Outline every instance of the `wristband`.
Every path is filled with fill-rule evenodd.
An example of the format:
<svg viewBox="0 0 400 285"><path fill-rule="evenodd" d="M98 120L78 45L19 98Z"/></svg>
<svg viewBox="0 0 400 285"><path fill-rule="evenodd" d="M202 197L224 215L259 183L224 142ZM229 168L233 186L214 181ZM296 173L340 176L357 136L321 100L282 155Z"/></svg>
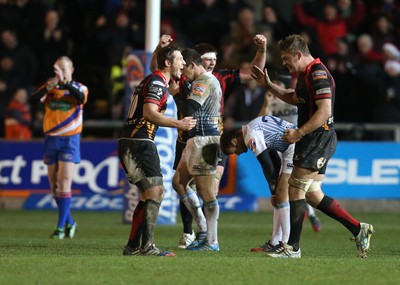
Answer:
<svg viewBox="0 0 400 285"><path fill-rule="evenodd" d="M266 53L266 48L260 48L259 47L258 52L262 53Z"/></svg>
<svg viewBox="0 0 400 285"><path fill-rule="evenodd" d="M299 129L297 129L297 131L299 135L300 138L304 137L306 135L303 130Z"/></svg>

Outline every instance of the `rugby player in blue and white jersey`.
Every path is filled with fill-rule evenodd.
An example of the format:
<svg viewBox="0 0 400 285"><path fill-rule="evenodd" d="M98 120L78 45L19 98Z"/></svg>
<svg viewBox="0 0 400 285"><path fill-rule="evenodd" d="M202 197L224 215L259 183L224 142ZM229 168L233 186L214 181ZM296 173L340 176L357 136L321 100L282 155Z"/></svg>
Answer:
<svg viewBox="0 0 400 285"><path fill-rule="evenodd" d="M220 134L219 125L221 114L221 106L222 90L219 82L215 76L205 70L202 64L202 60L200 55L195 49L184 49L182 54L186 63L183 73L191 83L190 94L187 99L181 97L182 104L186 104L185 108L182 108L186 115L192 116L197 122L195 127L189 131L189 137L173 178L173 187L178 193L195 220L198 227L198 232L195 241L190 244L187 248L189 250L196 250L219 251L219 246L217 232L217 225L219 214L219 206L214 189L215 177L219 155L219 146ZM205 226L202 212L195 192L186 186L193 177L197 188L196 189L203 201L204 213L206 224ZM176 105L180 105L179 101Z"/></svg>
<svg viewBox="0 0 400 285"><path fill-rule="evenodd" d="M271 202L274 207L274 214L273 231L271 239L263 245L258 248L254 248L250 251L257 252L273 252L287 242L289 237L290 231L288 186L288 182L293 166L292 160L294 151L294 145L283 141L281 137L287 129L292 129L296 128L294 124L273 116L261 116L254 119L240 129L236 130L226 131L222 134L220 142L222 151L227 155L234 153L238 155L245 152L249 149L254 153L262 168L266 179L270 186L271 194ZM281 168L277 178L271 176L271 165L270 151L275 151L279 153L281 158ZM270 179L276 180L276 187L271 187Z"/></svg>

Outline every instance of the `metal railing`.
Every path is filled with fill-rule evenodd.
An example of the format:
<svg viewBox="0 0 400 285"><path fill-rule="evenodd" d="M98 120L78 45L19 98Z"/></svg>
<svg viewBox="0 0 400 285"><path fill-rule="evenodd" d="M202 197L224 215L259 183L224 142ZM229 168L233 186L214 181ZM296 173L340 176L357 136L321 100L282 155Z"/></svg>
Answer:
<svg viewBox="0 0 400 285"><path fill-rule="evenodd" d="M373 132L377 133L384 132L391 134L391 140L396 142L400 142L400 124L396 123L363 123L347 122L345 123L335 123L335 128L338 133L365 132ZM100 131L104 130L107 131L114 131L120 129L123 125L123 121L119 120L84 120L84 128L87 132L91 130ZM235 122L234 127L239 127L247 122ZM356 135L353 137L357 137Z"/></svg>

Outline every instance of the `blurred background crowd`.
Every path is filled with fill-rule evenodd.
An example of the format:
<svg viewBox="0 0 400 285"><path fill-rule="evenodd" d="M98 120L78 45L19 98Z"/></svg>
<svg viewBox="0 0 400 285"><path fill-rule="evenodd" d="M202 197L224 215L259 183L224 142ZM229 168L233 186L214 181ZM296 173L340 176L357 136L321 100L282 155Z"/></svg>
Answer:
<svg viewBox="0 0 400 285"><path fill-rule="evenodd" d="M161 0L161 34L170 34L176 43L183 47L192 47L199 42L208 42L218 49L217 69L222 68L237 69L249 65L257 50L251 39L255 34L262 33L268 37L267 66L270 74L275 74L277 78L291 78L283 68L277 46L278 41L289 34L298 33L307 39L312 55L321 58L330 70L336 81L335 121L361 123L400 123L400 0L394 0L183 0ZM124 67L126 55L133 50L144 50L146 0L0 0L0 123L0 137L5 138L6 117L16 113L11 110L16 105L22 111L24 123L32 130L31 137L42 137L41 128L32 128L33 122L40 121L42 113L40 109L27 103L27 96L54 75L52 65L60 55L70 56L75 66L74 78L88 86L90 93L88 103L85 108L84 119L123 120L124 86ZM226 104L225 116L234 122L249 121L257 113L264 99L265 89L252 82L237 87ZM370 139L362 136L355 139Z"/></svg>

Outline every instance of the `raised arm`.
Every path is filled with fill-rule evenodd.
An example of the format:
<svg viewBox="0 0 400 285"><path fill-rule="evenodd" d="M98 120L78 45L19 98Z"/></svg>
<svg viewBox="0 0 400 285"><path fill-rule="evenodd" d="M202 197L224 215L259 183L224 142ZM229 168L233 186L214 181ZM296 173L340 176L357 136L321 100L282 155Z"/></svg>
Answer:
<svg viewBox="0 0 400 285"><path fill-rule="evenodd" d="M258 66L260 69L264 69L266 61L267 38L264 35L258 34L253 37L253 41L254 43L257 47L258 48L254 58L253 59L250 66Z"/></svg>
<svg viewBox="0 0 400 285"><path fill-rule="evenodd" d="M169 45L173 40L171 36L169 35L162 35L158 44L152 55L150 62L150 68L151 72L152 72L157 69L157 55L159 50L164 47Z"/></svg>
<svg viewBox="0 0 400 285"><path fill-rule="evenodd" d="M253 41L256 46L257 46L257 51L250 65L250 68L254 66L258 66L261 70L265 67L266 59L267 39L264 35L258 34L253 37ZM240 78L242 82L246 82L249 80L251 80L251 76L250 71L248 68L244 68L240 69Z"/></svg>

